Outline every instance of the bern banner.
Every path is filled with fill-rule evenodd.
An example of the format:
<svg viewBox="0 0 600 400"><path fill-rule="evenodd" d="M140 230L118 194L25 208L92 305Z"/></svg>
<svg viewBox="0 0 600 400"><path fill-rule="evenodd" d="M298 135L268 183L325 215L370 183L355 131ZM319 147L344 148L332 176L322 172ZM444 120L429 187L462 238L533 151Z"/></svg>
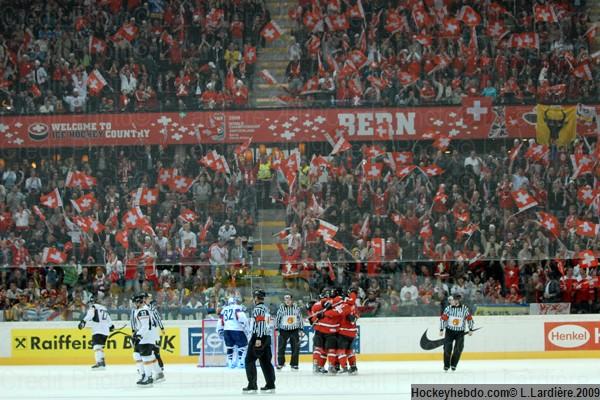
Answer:
<svg viewBox="0 0 600 400"><path fill-rule="evenodd" d="M454 139L536 138L537 111L536 105L518 106L495 106L478 98L466 98L461 106L400 108L271 109L267 110L241 110L156 113L42 115L34 116L0 116L0 148L65 147L155 145L241 143L251 137L254 143L309 142L325 142L326 136L336 132L343 132L349 141L368 141L433 139L438 134ZM597 132L599 106L585 106L578 106L577 135L591 135Z"/></svg>

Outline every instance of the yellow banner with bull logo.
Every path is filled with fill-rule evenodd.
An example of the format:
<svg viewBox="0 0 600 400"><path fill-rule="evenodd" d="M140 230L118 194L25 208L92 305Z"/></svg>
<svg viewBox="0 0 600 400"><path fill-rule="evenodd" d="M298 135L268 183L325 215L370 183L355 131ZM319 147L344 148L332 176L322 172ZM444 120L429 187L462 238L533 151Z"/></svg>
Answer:
<svg viewBox="0 0 600 400"><path fill-rule="evenodd" d="M94 364L94 358L91 341L92 333L90 329L62 328L42 329L11 329L11 356L7 363L12 364ZM133 350L129 335L131 331L125 328L112 332L107 340L105 348L105 356L107 364L131 363ZM180 328L166 328L165 335L161 336L160 347L161 356L167 361L178 362L181 354Z"/></svg>
<svg viewBox="0 0 600 400"><path fill-rule="evenodd" d="M577 116L577 106L565 106L544 105L538 104L536 107L537 120L536 118L536 139L538 144L549 145L554 143L559 146L564 146L568 145L576 138Z"/></svg>

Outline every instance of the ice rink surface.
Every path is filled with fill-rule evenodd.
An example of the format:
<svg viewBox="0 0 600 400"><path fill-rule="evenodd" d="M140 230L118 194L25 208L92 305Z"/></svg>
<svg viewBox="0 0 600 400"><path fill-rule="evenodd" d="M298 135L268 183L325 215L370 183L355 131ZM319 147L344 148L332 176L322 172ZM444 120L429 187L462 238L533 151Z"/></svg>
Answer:
<svg viewBox="0 0 600 400"><path fill-rule="evenodd" d="M84 400L141 399L217 399L221 400L246 398L269 397L289 400L304 399L350 399L387 400L410 399L410 383L510 383L514 384L537 383L555 384L564 383L598 383L600 360L588 359L572 360L469 361L463 361L455 372L442 372L442 362L364 362L358 364L359 374L355 376L313 376L309 364L303 364L296 373L286 369L277 373L276 394L241 395L241 389L246 383L244 371L219 368L198 369L193 365L167 365L165 371L166 381L155 385L151 388L138 388L135 383L136 377L134 365L109 366L103 371L92 372L87 366L0 366L0 400L49 399L80 399ZM262 376L259 372L259 386L263 386Z"/></svg>

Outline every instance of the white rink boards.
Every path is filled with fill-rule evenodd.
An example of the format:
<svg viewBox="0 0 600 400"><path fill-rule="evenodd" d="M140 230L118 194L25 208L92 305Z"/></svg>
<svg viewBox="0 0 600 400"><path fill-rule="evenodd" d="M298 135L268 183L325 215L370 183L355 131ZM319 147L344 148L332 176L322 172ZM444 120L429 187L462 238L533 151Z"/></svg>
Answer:
<svg viewBox="0 0 600 400"><path fill-rule="evenodd" d="M537 383L556 384L560 383L587 384L597 383L600 372L600 359L547 359L541 360L461 361L456 372L442 372L442 361L372 362L359 363L359 376L313 376L309 364L302 364L299 372L293 372L287 369L277 373L277 394L241 395L241 389L246 383L244 371L221 368L197 368L193 365L179 364L165 366L166 381L151 388L139 388L135 386L136 374L134 365L109 365L105 371L92 372L88 366L0 366L0 400L80 399L84 400L141 399L224 399L267 398L292 400L301 399L352 399L387 400L410 399L410 384L455 383L509 383L516 384ZM259 386L264 384L259 368Z"/></svg>

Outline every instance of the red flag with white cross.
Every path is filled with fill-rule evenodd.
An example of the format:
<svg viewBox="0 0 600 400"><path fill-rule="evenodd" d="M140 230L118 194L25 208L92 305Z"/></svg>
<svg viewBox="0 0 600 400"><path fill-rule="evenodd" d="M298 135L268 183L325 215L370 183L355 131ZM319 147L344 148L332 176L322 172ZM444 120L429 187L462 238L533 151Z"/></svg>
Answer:
<svg viewBox="0 0 600 400"><path fill-rule="evenodd" d="M193 222L198 218L197 214L193 211L189 209L185 209L181 210L179 218L188 223L192 223Z"/></svg>
<svg viewBox="0 0 600 400"><path fill-rule="evenodd" d="M169 188L173 191L180 193L187 193L191 188L194 182L192 178L181 176L174 176L169 183Z"/></svg>
<svg viewBox="0 0 600 400"><path fill-rule="evenodd" d="M576 232L577 235L590 238L594 238L597 236L598 232L599 225L589 221L581 220L577 220L575 224Z"/></svg>
<svg viewBox="0 0 600 400"><path fill-rule="evenodd" d="M433 148L434 147L440 151L445 151L449 146L451 141L450 137L443 135L438 137L434 140L433 144Z"/></svg>
<svg viewBox="0 0 600 400"><path fill-rule="evenodd" d="M54 189L53 191L45 195L41 195L40 198L40 204L52 209L56 208L61 207L63 206L62 199L58 190L59 189Z"/></svg>
<svg viewBox="0 0 600 400"><path fill-rule="evenodd" d="M143 206L154 205L158 204L158 198L159 192L158 188L139 188L135 193L134 204Z"/></svg>
<svg viewBox="0 0 600 400"><path fill-rule="evenodd" d="M160 168L159 170L158 179L158 183L162 184L163 185L168 185L171 180L177 175L177 170L174 168Z"/></svg>
<svg viewBox="0 0 600 400"><path fill-rule="evenodd" d="M582 268L591 268L596 267L599 265L597 257L595 256L593 251L591 250L585 250L580 252L579 252L576 257L579 261L579 266Z"/></svg>
<svg viewBox="0 0 600 400"><path fill-rule="evenodd" d="M490 97L466 97L462 99L463 115L464 121L466 125L471 126L475 124L481 124L492 123L494 119L493 106L492 108L493 99Z"/></svg>
<svg viewBox="0 0 600 400"><path fill-rule="evenodd" d="M63 264L67 261L67 256L65 253L54 247L46 247L43 251L42 259L42 263Z"/></svg>
<svg viewBox="0 0 600 400"><path fill-rule="evenodd" d="M408 176L416 169L416 165L405 165L403 166L397 166L396 171L396 176L402 180L406 178Z"/></svg>
<svg viewBox="0 0 600 400"><path fill-rule="evenodd" d="M145 218L139 207L134 207L125 213L122 221L125 226L130 229L143 228L147 223Z"/></svg>
<svg viewBox="0 0 600 400"><path fill-rule="evenodd" d="M429 177L432 177L440 175L444 173L444 170L438 166L434 164L421 168L419 167L423 173Z"/></svg>
<svg viewBox="0 0 600 400"><path fill-rule="evenodd" d="M541 226L549 232L557 238L560 232L560 227L558 219L552 214L545 212L541 211L537 213L539 222Z"/></svg>
<svg viewBox="0 0 600 400"><path fill-rule="evenodd" d="M385 239L383 238L373 238L371 241L371 246L373 250L373 253L374 257L379 258L383 258L385 255Z"/></svg>
<svg viewBox="0 0 600 400"><path fill-rule="evenodd" d="M373 180L381 178L383 170L383 164L379 162L374 162L368 161L364 163L363 168L364 177L369 180Z"/></svg>
<svg viewBox="0 0 600 400"><path fill-rule="evenodd" d="M319 219L319 226L316 232L324 238L327 238L332 239L336 234L339 228L336 226L326 221Z"/></svg>
<svg viewBox="0 0 600 400"><path fill-rule="evenodd" d="M260 33L263 38L268 42L271 42L276 40L281 36L283 32L280 27L279 27L275 21L271 20L264 26Z"/></svg>
<svg viewBox="0 0 600 400"><path fill-rule="evenodd" d="M124 248L127 249L129 248L128 232L127 230L123 230L118 232L117 232L115 236L116 241Z"/></svg>
<svg viewBox="0 0 600 400"><path fill-rule="evenodd" d="M511 192L512 197L520 212L527 210L538 205L538 203L533 196L531 196L525 189L521 189L516 191Z"/></svg>
<svg viewBox="0 0 600 400"><path fill-rule="evenodd" d="M93 193L89 193L82 196L77 199L71 201L73 208L79 213L81 213L92 209L96 201L95 197Z"/></svg>

